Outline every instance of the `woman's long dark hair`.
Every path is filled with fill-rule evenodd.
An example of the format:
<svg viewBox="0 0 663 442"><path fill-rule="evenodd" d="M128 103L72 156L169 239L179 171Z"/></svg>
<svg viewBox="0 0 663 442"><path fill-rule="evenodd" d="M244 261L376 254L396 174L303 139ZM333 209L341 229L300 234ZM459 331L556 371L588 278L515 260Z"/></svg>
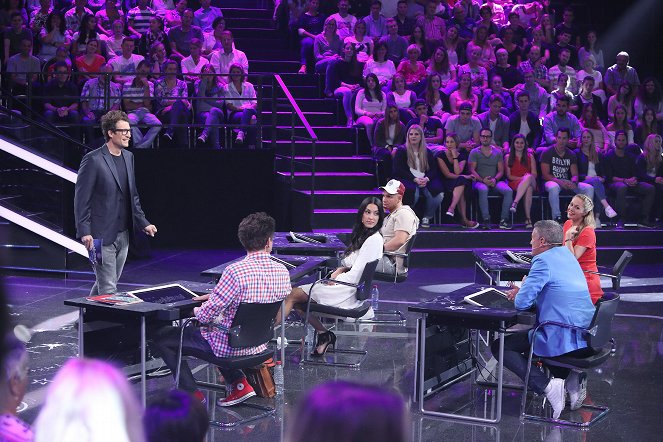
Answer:
<svg viewBox="0 0 663 442"><path fill-rule="evenodd" d="M366 239L375 233L380 231L385 217L385 213L381 199L374 197L368 197L363 200L358 209L349 244L345 251L346 255L361 248ZM377 206L379 215L378 223L372 228L368 229L362 224L362 219L364 212L369 204L373 204Z"/></svg>
<svg viewBox="0 0 663 442"><path fill-rule="evenodd" d="M79 44L86 44L87 40L92 38L97 39L97 33L96 29L88 30L88 20L94 19L94 15L85 13L80 23L78 31L79 34L78 41Z"/></svg>
<svg viewBox="0 0 663 442"><path fill-rule="evenodd" d="M364 81L364 92L366 100L373 101L372 95L368 86L368 79L371 78L374 80L375 86L374 92L376 96L378 102L382 102L384 97L379 82L377 75L373 73L366 74Z"/></svg>

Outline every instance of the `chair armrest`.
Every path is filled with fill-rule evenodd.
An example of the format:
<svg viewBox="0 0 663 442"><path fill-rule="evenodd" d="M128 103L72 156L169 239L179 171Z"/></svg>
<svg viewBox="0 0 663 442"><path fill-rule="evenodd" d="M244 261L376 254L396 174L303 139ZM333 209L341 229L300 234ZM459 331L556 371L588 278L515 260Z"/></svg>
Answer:
<svg viewBox="0 0 663 442"><path fill-rule="evenodd" d="M616 279L617 277L616 275L608 274L597 272L592 271L588 270L584 270L585 273L587 273L601 276L606 277L613 279Z"/></svg>
<svg viewBox="0 0 663 442"><path fill-rule="evenodd" d="M534 329L533 334L536 334L539 330L539 329L548 325L552 325L560 327L578 331L589 334L595 336L599 326L595 326L590 329L588 328L562 323L554 321L544 321L536 326Z"/></svg>
<svg viewBox="0 0 663 442"><path fill-rule="evenodd" d="M210 327L217 329L223 332L229 332L228 328L219 324L212 322L208 323L199 323L199 326L203 326ZM196 317L194 316L195 317L188 318L183 321L181 327L182 329L188 326L191 322L196 321L198 321Z"/></svg>
<svg viewBox="0 0 663 442"><path fill-rule="evenodd" d="M409 256L407 254L400 252L384 251L383 254L387 256L405 257Z"/></svg>

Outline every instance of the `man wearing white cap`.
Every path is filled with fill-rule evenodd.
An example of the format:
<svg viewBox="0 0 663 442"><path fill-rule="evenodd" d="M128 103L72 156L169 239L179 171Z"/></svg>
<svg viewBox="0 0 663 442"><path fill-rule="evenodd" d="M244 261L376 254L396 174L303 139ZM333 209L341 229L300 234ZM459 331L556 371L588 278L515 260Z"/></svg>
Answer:
<svg viewBox="0 0 663 442"><path fill-rule="evenodd" d="M382 190L382 198L384 209L389 212L384 221L381 233L384 238L384 251L392 252L405 253L406 245L411 236L416 233L419 223L419 219L411 208L402 202L405 191L405 187L399 180L392 179L384 186L379 188ZM398 258L386 255L383 256L377 267L377 272L392 274L399 274L406 273L408 269L403 267L403 258Z"/></svg>

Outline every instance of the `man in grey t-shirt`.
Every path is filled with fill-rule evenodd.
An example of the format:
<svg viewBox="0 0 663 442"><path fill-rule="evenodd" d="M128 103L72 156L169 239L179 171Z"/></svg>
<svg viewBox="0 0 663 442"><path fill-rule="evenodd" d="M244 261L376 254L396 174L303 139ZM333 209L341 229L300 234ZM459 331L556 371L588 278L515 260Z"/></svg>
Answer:
<svg viewBox="0 0 663 442"><path fill-rule="evenodd" d="M502 180L504 173L503 156L501 150L491 144L492 132L489 128L483 128L480 132L480 138L481 146L473 149L469 155L468 161L471 173L475 180L473 187L478 193L479 206L483 220L482 229L490 229L490 217L488 201L488 195L498 193L503 196L501 215L499 225L501 229L512 229L509 212L513 199L513 195L512 190L505 181Z"/></svg>
<svg viewBox="0 0 663 442"><path fill-rule="evenodd" d="M12 95L26 95L27 91L28 77L27 72L33 72L30 76L30 83L36 83L41 68L39 59L31 55L32 46L32 40L28 39L21 40L20 52L10 57L7 64L7 71L10 75L11 82L10 83L12 90Z"/></svg>
<svg viewBox="0 0 663 442"><path fill-rule="evenodd" d="M451 116L447 121L445 128L447 133L455 133L458 137L460 142L459 147L469 152L472 149L479 144L479 132L481 128L481 123L477 118L472 116L472 105L464 101L459 107L459 114Z"/></svg>

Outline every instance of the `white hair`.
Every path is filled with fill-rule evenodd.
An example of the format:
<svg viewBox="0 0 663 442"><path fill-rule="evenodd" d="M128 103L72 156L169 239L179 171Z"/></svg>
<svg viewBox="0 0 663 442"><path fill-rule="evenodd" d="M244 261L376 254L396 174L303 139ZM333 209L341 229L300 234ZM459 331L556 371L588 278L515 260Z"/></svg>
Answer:
<svg viewBox="0 0 663 442"><path fill-rule="evenodd" d="M141 442L145 440L141 421L142 411L126 378L118 369L103 361L75 358L68 361L59 371L49 388L45 403L34 425L35 442Z"/></svg>
<svg viewBox="0 0 663 442"><path fill-rule="evenodd" d="M28 355L26 349L25 344L16 338L13 332L9 332L5 338L5 346L7 349L7 353L2 363L3 370L2 375L4 383L8 381L15 377L16 377L23 381L28 375Z"/></svg>

